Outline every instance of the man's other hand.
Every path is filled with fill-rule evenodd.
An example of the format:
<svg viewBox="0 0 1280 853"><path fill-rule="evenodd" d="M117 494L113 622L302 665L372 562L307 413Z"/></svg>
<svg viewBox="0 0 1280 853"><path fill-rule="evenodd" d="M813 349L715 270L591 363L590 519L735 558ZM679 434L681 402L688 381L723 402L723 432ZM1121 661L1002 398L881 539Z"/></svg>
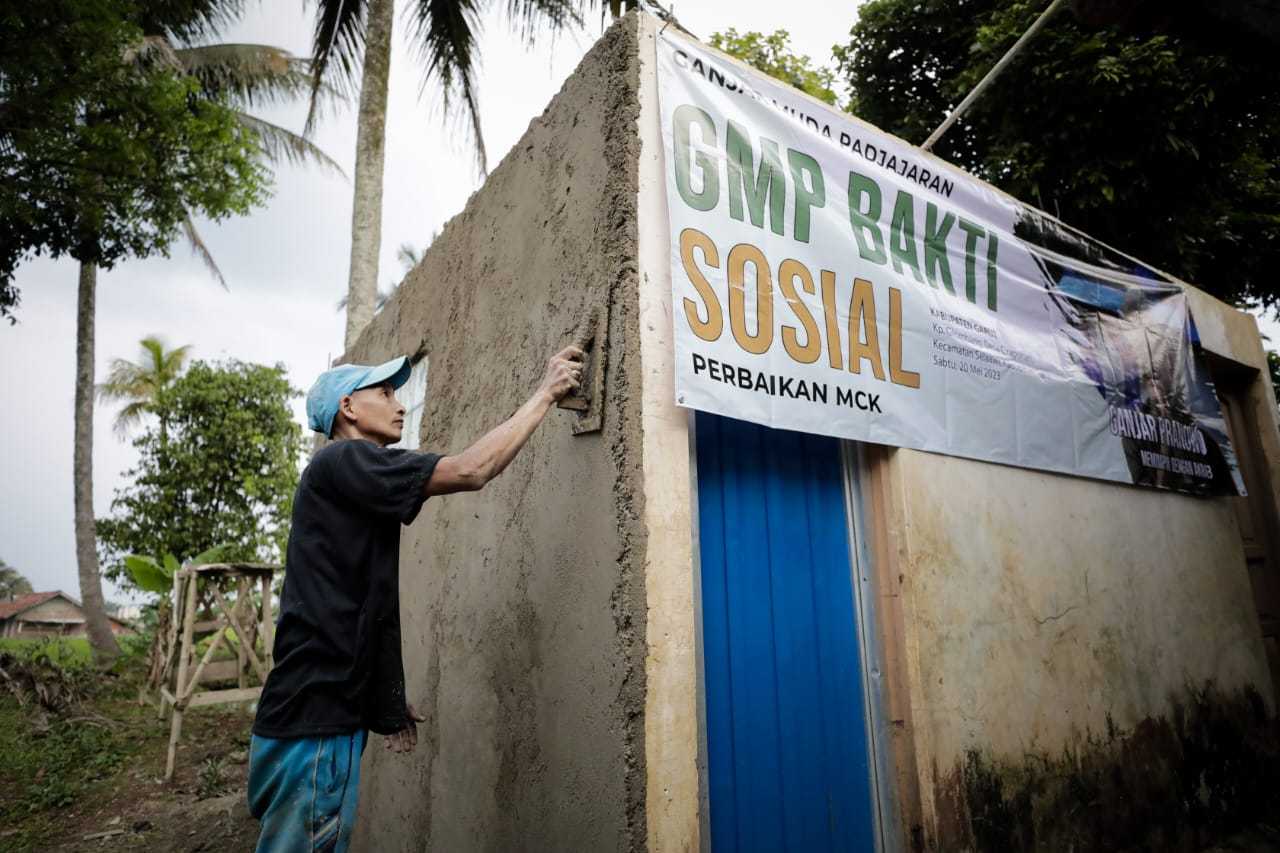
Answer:
<svg viewBox="0 0 1280 853"><path fill-rule="evenodd" d="M570 345L550 358L545 376L539 389L549 394L552 400L559 401L575 389L580 387L582 378L584 353L579 347Z"/></svg>
<svg viewBox="0 0 1280 853"><path fill-rule="evenodd" d="M418 714L414 707L410 704L406 706L410 722L405 728L386 737L385 742L385 748L396 753L412 753L417 746L417 723L424 722L426 717Z"/></svg>

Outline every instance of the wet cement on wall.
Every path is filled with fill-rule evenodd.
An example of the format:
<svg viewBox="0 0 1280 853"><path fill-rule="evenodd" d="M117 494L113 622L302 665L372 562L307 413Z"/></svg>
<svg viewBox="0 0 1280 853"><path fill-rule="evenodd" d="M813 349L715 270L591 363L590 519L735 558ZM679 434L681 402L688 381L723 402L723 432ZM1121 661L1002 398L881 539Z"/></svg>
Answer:
<svg viewBox="0 0 1280 853"><path fill-rule="evenodd" d="M401 538L402 630L408 699L426 716L415 755L393 756L374 737L364 759L355 849L467 851L636 850L645 849L643 720L645 619L636 283L637 99L636 22L632 15L611 27L462 212L452 220L347 358L364 363L419 352L430 358L422 448L454 453L511 414L534 390L552 353L567 343L592 311L609 304L608 356L602 432L572 435L573 413L554 409L507 471L479 493L433 498Z"/></svg>

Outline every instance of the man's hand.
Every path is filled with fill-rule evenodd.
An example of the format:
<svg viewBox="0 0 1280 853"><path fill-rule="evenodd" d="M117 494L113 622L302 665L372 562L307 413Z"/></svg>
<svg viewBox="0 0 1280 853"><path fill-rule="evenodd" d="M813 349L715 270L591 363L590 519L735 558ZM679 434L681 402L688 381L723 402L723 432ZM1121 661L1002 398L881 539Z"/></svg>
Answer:
<svg viewBox="0 0 1280 853"><path fill-rule="evenodd" d="M583 361L585 354L579 347L570 345L549 359L547 370L539 390L548 394L553 401L559 401L573 390L580 387L583 370Z"/></svg>
<svg viewBox="0 0 1280 853"><path fill-rule="evenodd" d="M546 373L536 392L506 421L494 428L460 454L446 456L440 459L424 487L427 496L478 490L505 469L555 403L581 384L584 352L576 346L567 346L549 360Z"/></svg>
<svg viewBox="0 0 1280 853"><path fill-rule="evenodd" d="M413 752L417 744L417 723L424 722L426 717L418 714L413 705L407 704L407 712L411 722L403 729L390 735L385 738L385 748L393 752L405 754Z"/></svg>

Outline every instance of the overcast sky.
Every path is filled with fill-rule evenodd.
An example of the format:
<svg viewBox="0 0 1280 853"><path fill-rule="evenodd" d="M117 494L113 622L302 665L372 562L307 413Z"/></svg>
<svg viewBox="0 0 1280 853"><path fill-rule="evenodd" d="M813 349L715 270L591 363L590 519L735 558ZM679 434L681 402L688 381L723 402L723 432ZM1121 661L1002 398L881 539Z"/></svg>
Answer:
<svg viewBox="0 0 1280 853"><path fill-rule="evenodd" d="M198 225L231 288L225 292L180 242L169 257L127 262L99 275L96 364L100 382L112 357L136 358L140 338L159 333L170 345L191 344L193 358L283 362L294 385L303 390L342 348L343 319L333 308L347 287L352 187L346 180L316 170L284 167L277 172L273 199L252 215L223 223ZM23 572L38 590L60 589L78 597L73 530L72 453L77 268L73 262L37 260L20 267L16 278L22 294L17 326L0 325L0 386L10 416L0 419L0 557ZM380 283L384 288L403 274L395 253L402 242L422 247L481 184L455 124L444 122L432 91L419 100L419 77L400 16L406 0L398 0L388 120ZM482 123L492 169L548 103L601 32L598 14L585 29L526 49L496 14L484 19L479 82ZM702 0L675 5L681 23L703 38L722 29L790 30L796 49L829 64L831 46L849 31L856 13L854 3L777 3L772 0ZM304 56L309 50L311 16L300 1L263 0L224 41L270 43ZM110 430L115 409L102 406L95 415L94 497L97 516L105 516L137 453ZM354 107L330 115L317 131L316 142L351 174L355 152ZM264 117L298 131L306 110L300 106L261 112ZM108 598L125 598L108 584Z"/></svg>
<svg viewBox="0 0 1280 853"><path fill-rule="evenodd" d="M97 378L101 380L111 357L136 357L140 338L159 333L172 345L191 344L194 358L284 363L293 384L303 390L341 349L343 320L333 307L346 290L352 189L346 180L312 169L285 168L277 172L273 200L249 217L199 227L231 286L225 292L179 242L170 257L128 262L100 275L97 312ZM20 268L16 277L23 296L16 327L0 326L0 386L9 416L0 419L0 557L26 574L37 590L61 589L78 597L73 531L72 476L76 271L74 262L36 260ZM442 122L436 97L418 98L420 78L398 13L389 105L380 282L384 288L403 274L395 253L402 242L422 247L479 186L470 151L460 143L456 125ZM601 31L598 16L583 30L526 50L496 15L485 18L479 83L482 123L493 168L553 96ZM731 26L741 31L789 29L794 49L830 66L832 43L845 40L856 15L856 2L777 2L773 0L681 0L674 8L683 25L704 39ZM308 50L312 20L299 1L272 0L255 7L225 40L274 44L304 56ZM110 430L114 409L99 406L95 423L95 510L100 517L109 513L111 498L137 454ZM354 109L328 116L315 140L351 174L355 139ZM263 112L264 117L298 130L304 117L304 106ZM108 585L107 597L125 598Z"/></svg>

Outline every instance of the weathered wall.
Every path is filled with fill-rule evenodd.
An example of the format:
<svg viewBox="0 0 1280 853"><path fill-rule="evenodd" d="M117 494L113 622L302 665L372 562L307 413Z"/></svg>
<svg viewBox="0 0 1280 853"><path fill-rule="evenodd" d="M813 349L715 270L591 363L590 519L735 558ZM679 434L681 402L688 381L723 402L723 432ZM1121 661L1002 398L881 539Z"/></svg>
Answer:
<svg viewBox="0 0 1280 853"><path fill-rule="evenodd" d="M432 499L402 537L401 608L408 697L426 717L416 754L406 757L385 753L376 739L365 754L356 847L372 851L638 850L645 848L644 777L644 496L641 488L636 280L636 21L632 15L609 30L462 212L453 219L347 358L364 363L422 351L430 358L422 447L455 452L509 415L536 388L548 358L595 308L611 303L603 431L574 437L571 412L554 411L505 473L479 493Z"/></svg>
<svg viewBox="0 0 1280 853"><path fill-rule="evenodd" d="M1211 678L1224 687L1265 683L1255 616L1234 516L1225 501L1209 500L899 450L896 454L903 502L908 633L914 640L913 664L917 669L916 724L928 730L931 760L944 769L976 742L1002 755L1056 743L1074 731L1105 729L1106 715L1125 728L1163 709L1170 693Z"/></svg>
<svg viewBox="0 0 1280 853"><path fill-rule="evenodd" d="M973 840L964 825L983 804L963 802L975 766L1019 767L1056 760L1101 738L1122 736L1169 718L1177 708L1200 701L1206 683L1233 702L1251 690L1270 697L1270 682L1236 518L1231 503L902 450L885 454L887 519L901 601L903 642L925 837L947 850ZM1210 300L1198 304L1197 321L1213 330L1227 329L1234 318L1209 313L1234 311Z"/></svg>
<svg viewBox="0 0 1280 853"><path fill-rule="evenodd" d="M61 598L54 598L21 612L18 617L23 621L33 622L46 621L83 620L84 616L82 610L71 602Z"/></svg>

